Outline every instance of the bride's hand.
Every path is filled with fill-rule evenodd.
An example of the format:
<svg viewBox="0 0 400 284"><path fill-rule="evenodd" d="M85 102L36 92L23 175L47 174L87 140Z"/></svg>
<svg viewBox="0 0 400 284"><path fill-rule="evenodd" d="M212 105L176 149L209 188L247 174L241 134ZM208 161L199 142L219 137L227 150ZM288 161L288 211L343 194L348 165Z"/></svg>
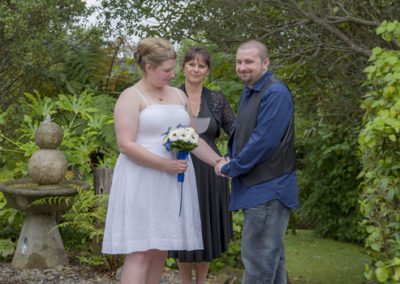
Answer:
<svg viewBox="0 0 400 284"><path fill-rule="evenodd" d="M166 164L165 165L164 170L172 174L176 174L185 172L188 166L188 164L187 160L166 160Z"/></svg>

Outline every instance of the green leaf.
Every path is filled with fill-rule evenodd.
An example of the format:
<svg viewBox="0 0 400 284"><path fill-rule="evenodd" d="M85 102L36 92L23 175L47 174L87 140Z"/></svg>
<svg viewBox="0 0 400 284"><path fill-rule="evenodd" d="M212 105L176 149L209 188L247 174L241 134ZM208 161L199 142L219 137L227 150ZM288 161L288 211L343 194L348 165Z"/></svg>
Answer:
<svg viewBox="0 0 400 284"><path fill-rule="evenodd" d="M382 25L376 29L376 34L379 35L385 32L386 30L387 29L382 26L384 25Z"/></svg>
<svg viewBox="0 0 400 284"><path fill-rule="evenodd" d="M380 251L381 249L381 245L378 243L373 243L372 245L371 243L371 247L370 245L371 249L373 249L375 251Z"/></svg>
<svg viewBox="0 0 400 284"><path fill-rule="evenodd" d="M398 257L394 257L392 261L391 262L390 266L400 266L400 258Z"/></svg>
<svg viewBox="0 0 400 284"><path fill-rule="evenodd" d="M396 24L392 22L389 22L387 26L387 31L389 32L393 32L395 30L396 26Z"/></svg>
<svg viewBox="0 0 400 284"><path fill-rule="evenodd" d="M392 64L390 65L395 65L399 60L399 58L395 56L391 56L387 58L388 63Z"/></svg>
<svg viewBox="0 0 400 284"><path fill-rule="evenodd" d="M6 257L13 254L14 252L15 246L13 242L9 239L0 239L0 256L5 257Z"/></svg>
<svg viewBox="0 0 400 284"><path fill-rule="evenodd" d="M398 281L400 281L400 266L398 266L394 268L394 271L393 280Z"/></svg>
<svg viewBox="0 0 400 284"><path fill-rule="evenodd" d="M382 283L386 282L388 280L389 276L389 271L388 269L383 267L380 267L376 269L375 272L377 279Z"/></svg>

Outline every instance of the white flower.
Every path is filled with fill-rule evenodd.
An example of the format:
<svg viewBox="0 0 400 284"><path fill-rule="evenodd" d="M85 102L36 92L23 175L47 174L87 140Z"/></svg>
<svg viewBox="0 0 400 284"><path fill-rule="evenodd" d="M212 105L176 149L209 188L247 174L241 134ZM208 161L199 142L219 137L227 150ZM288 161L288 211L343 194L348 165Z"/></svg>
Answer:
<svg viewBox="0 0 400 284"><path fill-rule="evenodd" d="M193 132L190 136L190 141L188 141L192 144L196 144L197 145L198 143L199 135L193 131Z"/></svg>
<svg viewBox="0 0 400 284"><path fill-rule="evenodd" d="M184 142L189 142L190 140L190 135L188 130L186 129L188 128L182 128L182 132L180 134L180 139L178 139Z"/></svg>
<svg viewBox="0 0 400 284"><path fill-rule="evenodd" d="M186 133L188 133L186 134L190 136L195 133L195 130L194 129L190 127L186 127L185 130Z"/></svg>
<svg viewBox="0 0 400 284"><path fill-rule="evenodd" d="M186 136L186 133L185 128L181 127L179 128L177 128L177 134L180 140Z"/></svg>
<svg viewBox="0 0 400 284"><path fill-rule="evenodd" d="M172 129L168 134L168 139L172 142L178 141L180 138L180 131L181 133L180 129Z"/></svg>

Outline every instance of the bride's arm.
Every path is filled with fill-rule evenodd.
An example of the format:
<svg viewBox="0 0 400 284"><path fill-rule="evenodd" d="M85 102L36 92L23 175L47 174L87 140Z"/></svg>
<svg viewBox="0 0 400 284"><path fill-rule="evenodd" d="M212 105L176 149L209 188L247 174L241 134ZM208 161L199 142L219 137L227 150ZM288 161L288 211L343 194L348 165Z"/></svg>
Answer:
<svg viewBox="0 0 400 284"><path fill-rule="evenodd" d="M223 159L223 158L216 153L204 140L200 138L198 147L194 150L191 152L197 157L204 162L214 167L219 161Z"/></svg>

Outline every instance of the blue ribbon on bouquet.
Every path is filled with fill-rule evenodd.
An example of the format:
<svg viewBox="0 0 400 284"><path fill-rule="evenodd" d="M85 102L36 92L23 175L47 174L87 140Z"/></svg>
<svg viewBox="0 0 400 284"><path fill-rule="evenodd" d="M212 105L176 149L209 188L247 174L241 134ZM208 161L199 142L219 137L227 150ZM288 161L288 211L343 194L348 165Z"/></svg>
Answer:
<svg viewBox="0 0 400 284"><path fill-rule="evenodd" d="M189 152L185 151L178 151L177 154L177 159L180 160L186 160L188 157ZM177 181L183 183L184 179L184 173L178 173L177 176Z"/></svg>
<svg viewBox="0 0 400 284"><path fill-rule="evenodd" d="M182 209L183 193L183 189L184 173L178 173L177 176L177 181L181 183L180 202L179 215L180 217ZM178 151L177 154L177 159L180 160L186 160L188 157L189 152L187 151Z"/></svg>

